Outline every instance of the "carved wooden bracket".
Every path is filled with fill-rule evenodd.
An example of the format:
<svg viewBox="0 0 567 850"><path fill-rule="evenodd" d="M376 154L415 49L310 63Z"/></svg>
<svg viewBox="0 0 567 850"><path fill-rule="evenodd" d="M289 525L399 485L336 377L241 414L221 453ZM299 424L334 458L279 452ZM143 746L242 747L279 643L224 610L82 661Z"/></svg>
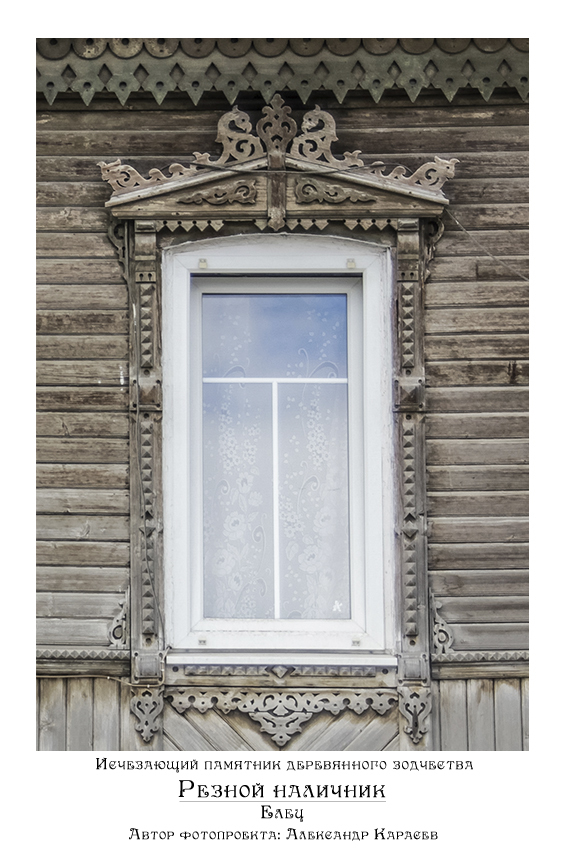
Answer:
<svg viewBox="0 0 567 850"><path fill-rule="evenodd" d="M155 734L160 731L161 725L161 716L163 709L163 687L152 688L144 687L145 688L134 689L134 695L131 699L130 705L132 714L138 719L134 727L140 734L145 743L149 743Z"/></svg>
<svg viewBox="0 0 567 850"><path fill-rule="evenodd" d="M404 731L408 734L414 744L418 744L429 729L427 719L430 714L432 709L431 688L424 686L402 686L398 688L399 696L399 710L408 722L404 727Z"/></svg>

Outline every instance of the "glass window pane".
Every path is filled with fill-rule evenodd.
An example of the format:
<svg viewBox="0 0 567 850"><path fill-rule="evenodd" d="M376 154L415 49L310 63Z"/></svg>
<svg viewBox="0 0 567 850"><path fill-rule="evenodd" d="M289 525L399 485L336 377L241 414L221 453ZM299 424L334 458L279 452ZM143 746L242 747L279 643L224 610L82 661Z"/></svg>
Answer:
<svg viewBox="0 0 567 850"><path fill-rule="evenodd" d="M204 294L203 299L203 373L205 377L241 376L252 377L346 377L347 359L346 330L346 294Z"/></svg>
<svg viewBox="0 0 567 850"><path fill-rule="evenodd" d="M274 616L273 558L272 441L271 388L269 384L242 384L203 384L204 512L204 613L207 618L270 618Z"/></svg>
<svg viewBox="0 0 567 850"><path fill-rule="evenodd" d="M284 384L279 386L279 448L281 617L286 618L323 619L350 618L349 576L348 458L347 453L347 386L343 384Z"/></svg>

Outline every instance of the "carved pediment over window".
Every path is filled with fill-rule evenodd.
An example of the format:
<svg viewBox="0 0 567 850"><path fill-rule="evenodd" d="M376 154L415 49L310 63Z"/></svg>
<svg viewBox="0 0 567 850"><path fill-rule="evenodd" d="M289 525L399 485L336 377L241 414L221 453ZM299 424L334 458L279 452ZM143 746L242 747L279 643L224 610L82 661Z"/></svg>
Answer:
<svg viewBox="0 0 567 850"><path fill-rule="evenodd" d="M331 146L338 140L334 118L318 106L304 114L300 128L279 94L262 110L263 114L254 128L249 116L236 106L219 120L216 141L223 147L220 156L195 151L189 164L172 163L166 174L154 167L145 178L133 167L118 160L99 163L103 179L111 185L114 193L107 204L119 218L156 218L172 229L178 225L188 229L187 220L219 230L225 220L252 220L261 229L317 225L321 229L332 219L340 219L350 227L376 225L381 228L397 217L439 216L447 202L442 190L444 184L454 173L456 159L446 160L436 157L434 162L426 162L412 174L401 164L390 170L381 161L365 166L358 150L335 155Z"/></svg>

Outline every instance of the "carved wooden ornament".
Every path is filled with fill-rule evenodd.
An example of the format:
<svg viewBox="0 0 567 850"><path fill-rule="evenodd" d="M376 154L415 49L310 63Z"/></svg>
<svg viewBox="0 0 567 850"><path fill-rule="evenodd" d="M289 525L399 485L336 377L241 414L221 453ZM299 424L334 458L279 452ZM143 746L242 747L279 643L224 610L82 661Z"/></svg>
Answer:
<svg viewBox="0 0 567 850"><path fill-rule="evenodd" d="M102 177L114 190L107 205L120 218L154 217L173 230L172 223L188 230L187 218L201 229L208 226L219 229L226 220L253 220L258 228L275 230L315 224L321 229L332 219L357 223L360 216L371 225L375 218L422 215L439 216L447 201L442 191L443 184L454 175L456 159L446 160L436 157L409 174L404 166L396 166L389 173L381 161L365 166L358 150L335 155L331 148L337 140L335 120L318 106L304 114L300 131L279 93L262 111L262 116L254 128L249 115L235 106L219 120L216 140L223 148L216 158L209 153L194 152L192 160L186 165L173 163L166 174L154 167L145 178L133 167L117 159L109 163L99 162ZM141 207L140 200L153 201Z"/></svg>

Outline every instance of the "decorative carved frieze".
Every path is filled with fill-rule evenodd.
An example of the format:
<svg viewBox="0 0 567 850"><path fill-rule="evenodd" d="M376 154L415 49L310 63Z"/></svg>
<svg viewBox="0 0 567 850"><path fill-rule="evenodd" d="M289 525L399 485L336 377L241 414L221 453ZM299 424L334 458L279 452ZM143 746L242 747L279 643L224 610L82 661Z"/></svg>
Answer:
<svg viewBox="0 0 567 850"><path fill-rule="evenodd" d="M180 714L192 709L203 713L214 708L226 714L236 710L246 714L260 725L261 729L280 747L285 745L293 735L302 731L302 726L316 714L325 711L337 715L348 708L359 715L371 708L380 716L388 712L398 703L396 690L387 689L354 691L350 690L332 690L317 692L263 690L254 692L243 690L219 688L204 689L190 688L167 688L165 697Z"/></svg>
<svg viewBox="0 0 567 850"><path fill-rule="evenodd" d="M101 170L102 179L110 184L114 193L129 192L135 189L151 187L178 179L182 177L197 173L197 168L195 164L185 167L177 163L170 165L168 169L171 176L167 177L157 168L150 169L148 178L143 177L136 169L129 165L123 164L119 158L110 163L102 161L96 163Z"/></svg>
<svg viewBox="0 0 567 850"><path fill-rule="evenodd" d="M40 647L37 649L36 656L38 660L65 660L88 661L112 661L128 659L130 655L130 650L126 648L112 646L108 648L104 649L88 647Z"/></svg>
<svg viewBox="0 0 567 850"><path fill-rule="evenodd" d="M274 666L268 665L233 665L227 664L199 665L185 665L183 669L184 676L249 676L253 677L266 676L272 674L281 679L287 676L301 677L312 676L368 677L375 676L381 668L375 666L357 665L346 666L342 665L298 665L290 666L278 665Z"/></svg>
<svg viewBox="0 0 567 850"><path fill-rule="evenodd" d="M423 89L441 92L451 102L460 89L477 90L488 101L496 88L505 85L526 99L529 92L528 39L113 39L38 39L38 72L37 87L50 104L63 92L75 93L88 106L100 91L113 93L123 105L135 91L151 93L158 104L171 92L183 93L195 105L209 91L224 95L231 105L244 92L259 92L267 103L276 92L286 89L305 102L322 90L331 91L340 103L354 91L364 91L377 103L391 90L402 92L414 101Z"/></svg>
<svg viewBox="0 0 567 850"><path fill-rule="evenodd" d="M404 728L405 733L409 735L414 744L418 744L428 730L428 726L427 719L431 712L432 708L431 688L424 686L413 686L403 685L398 688L399 696L399 709L404 718L408 721Z"/></svg>
<svg viewBox="0 0 567 850"><path fill-rule="evenodd" d="M135 724L135 728L140 734L145 743L149 743L155 734L160 731L161 725L161 717L163 709L163 686L152 688L146 687L133 689L134 695L131 699L130 706L131 712L138 719Z"/></svg>
<svg viewBox="0 0 567 850"><path fill-rule="evenodd" d="M512 662L529 660L529 650L486 650L468 651L452 650L452 649L444 653L435 653L431 655L431 663L461 663L504 662L508 661Z"/></svg>

